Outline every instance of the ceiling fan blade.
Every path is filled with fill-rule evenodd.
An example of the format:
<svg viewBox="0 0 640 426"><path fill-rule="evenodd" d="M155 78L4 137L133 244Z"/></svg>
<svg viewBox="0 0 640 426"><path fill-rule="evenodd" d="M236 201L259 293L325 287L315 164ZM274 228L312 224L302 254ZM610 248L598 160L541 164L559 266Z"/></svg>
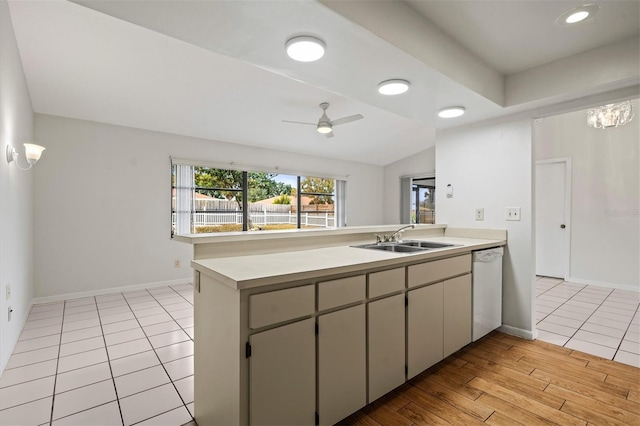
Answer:
<svg viewBox="0 0 640 426"><path fill-rule="evenodd" d="M344 124L364 118L361 114L355 114L357 115L353 115L345 117L335 120L331 121L332 126Z"/></svg>
<svg viewBox="0 0 640 426"><path fill-rule="evenodd" d="M334 137L333 131L330 132L325 134L326 138L330 138Z"/></svg>
<svg viewBox="0 0 640 426"><path fill-rule="evenodd" d="M299 124L310 125L317 126L317 123L300 122L298 121L282 120L282 122L289 123Z"/></svg>

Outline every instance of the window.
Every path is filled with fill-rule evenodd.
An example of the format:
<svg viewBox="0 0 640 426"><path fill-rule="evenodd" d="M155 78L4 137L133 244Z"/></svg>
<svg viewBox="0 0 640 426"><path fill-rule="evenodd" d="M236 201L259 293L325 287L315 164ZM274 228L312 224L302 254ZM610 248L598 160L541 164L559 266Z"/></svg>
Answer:
<svg viewBox="0 0 640 426"><path fill-rule="evenodd" d="M302 228L332 228L345 225L344 200L346 182L332 178L309 176L300 176L277 173L236 170L194 165L172 161L171 175L172 179L172 235L181 235L203 233L280 230Z"/></svg>

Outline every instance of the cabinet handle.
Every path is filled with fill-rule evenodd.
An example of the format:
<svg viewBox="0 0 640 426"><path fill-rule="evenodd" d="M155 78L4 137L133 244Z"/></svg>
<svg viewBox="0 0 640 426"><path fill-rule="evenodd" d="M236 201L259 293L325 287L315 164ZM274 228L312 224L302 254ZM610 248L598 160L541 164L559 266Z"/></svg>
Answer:
<svg viewBox="0 0 640 426"><path fill-rule="evenodd" d="M560 227L561 229L565 229L566 227L566 225L565 224L561 224Z"/></svg>

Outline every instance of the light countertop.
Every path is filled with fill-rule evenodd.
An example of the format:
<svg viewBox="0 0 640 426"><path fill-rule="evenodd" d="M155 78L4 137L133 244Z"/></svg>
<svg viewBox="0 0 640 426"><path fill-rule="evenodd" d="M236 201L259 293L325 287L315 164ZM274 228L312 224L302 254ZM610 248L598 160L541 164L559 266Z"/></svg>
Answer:
<svg viewBox="0 0 640 426"><path fill-rule="evenodd" d="M337 274L356 272L366 269L397 266L467 253L476 250L505 245L506 241L502 239L489 239L443 236L420 238L430 241L453 244L457 246L412 253L398 253L343 246L293 251L288 252L195 260L191 262L192 267L203 274L210 276L234 289L239 290L268 285L310 279Z"/></svg>

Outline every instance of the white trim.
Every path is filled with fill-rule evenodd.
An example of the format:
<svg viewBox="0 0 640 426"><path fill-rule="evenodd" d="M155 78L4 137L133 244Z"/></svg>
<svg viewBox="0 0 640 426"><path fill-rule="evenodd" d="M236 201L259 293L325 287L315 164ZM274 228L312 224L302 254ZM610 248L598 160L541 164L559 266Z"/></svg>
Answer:
<svg viewBox="0 0 640 426"><path fill-rule="evenodd" d="M611 283L607 282L596 281L589 279L585 279L573 277L570 277L564 280L570 283L589 285L611 288L632 291L640 292L640 285L628 284Z"/></svg>
<svg viewBox="0 0 640 426"><path fill-rule="evenodd" d="M549 164L564 163L565 167L565 174L564 178L565 182L565 214L564 223L566 226L567 231L564 237L565 241L564 266L564 275L563 279L566 281L571 275L571 235L572 231L571 220L572 192L571 194L572 182L572 166L571 157L560 157L558 158L544 159L536 161L536 166Z"/></svg>
<svg viewBox="0 0 640 426"><path fill-rule="evenodd" d="M514 327L504 324L497 329L500 332L529 340L535 340L537 337L537 330L535 329L532 331Z"/></svg>
<svg viewBox="0 0 640 426"><path fill-rule="evenodd" d="M185 279L180 279L157 282L141 284L130 285L118 287L80 292L70 293L58 295L35 298L34 299L32 304L40 304L87 297L116 293L132 291L174 285L184 284L192 282L192 278L183 278Z"/></svg>
<svg viewBox="0 0 640 426"><path fill-rule="evenodd" d="M340 175L321 172L317 173L312 171L300 171L291 169L283 168L279 166L268 167L266 166L255 166L240 164L233 162L224 164L203 160L193 160L170 157L171 165L180 164L198 167L205 167L216 168L226 170L231 170L253 172L260 172L282 174L305 177L315 177L339 180L347 180L350 176L350 174Z"/></svg>
<svg viewBox="0 0 640 426"><path fill-rule="evenodd" d="M7 357L0 360L0 375L1 377L7 364L19 340L20 335L22 332L26 323L31 310L34 304L33 301L29 304L27 311L26 309L27 314L23 316L22 322L19 328L20 332L17 336L16 340L10 345L10 350L8 350L6 354L2 355Z"/></svg>

